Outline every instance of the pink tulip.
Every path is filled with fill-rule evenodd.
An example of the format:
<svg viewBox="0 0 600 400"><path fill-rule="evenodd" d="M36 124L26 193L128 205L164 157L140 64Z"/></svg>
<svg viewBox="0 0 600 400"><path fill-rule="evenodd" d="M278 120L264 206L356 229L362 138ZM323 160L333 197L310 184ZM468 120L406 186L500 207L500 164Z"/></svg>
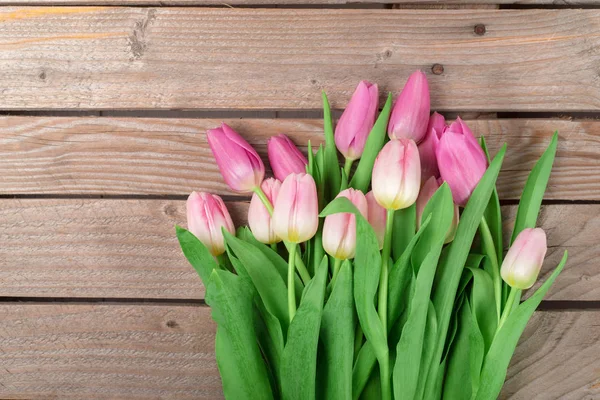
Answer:
<svg viewBox="0 0 600 400"><path fill-rule="evenodd" d="M512 287L523 290L532 287L536 280L541 269L547 249L546 233L540 228L529 228L523 230L517 237L508 251L501 267L501 275L503 280Z"/></svg>
<svg viewBox="0 0 600 400"><path fill-rule="evenodd" d="M235 234L235 228L229 213L223 201L219 196L203 192L192 192L188 198L186 204L188 228L208 249L213 256L221 255L225 250L224 243L224 238L222 232L223 227L231 234Z"/></svg>
<svg viewBox="0 0 600 400"><path fill-rule="evenodd" d="M452 192L455 203L461 206L465 206L472 193L487 169L487 159L483 150L465 123L459 118L442 135L436 150L436 156L441 178L448 183Z"/></svg>
<svg viewBox="0 0 600 400"><path fill-rule="evenodd" d="M430 97L428 84L426 76L422 71L415 71L409 78L402 91L396 101L393 108L388 126L388 134L391 139L396 139L403 138L412 139L419 144L425 135L429 119L430 107Z"/></svg>
<svg viewBox="0 0 600 400"><path fill-rule="evenodd" d="M436 112L434 112L430 117L425 138L418 146L421 164L421 171L422 183L423 183L432 176L437 178L440 176L435 152L440 138L446 129L445 118Z"/></svg>
<svg viewBox="0 0 600 400"><path fill-rule="evenodd" d="M291 174L284 181L280 189L274 206L273 217L273 226L275 234L282 239L289 242L296 243L307 241L315 235L318 227L318 202L316 186L314 179L309 174Z"/></svg>
<svg viewBox="0 0 600 400"><path fill-rule="evenodd" d="M374 196L372 190L365 195L367 201L368 209L368 220L374 230L378 240L379 244L379 248L382 249L384 241L386 226L387 212L385 208L378 204Z"/></svg>
<svg viewBox="0 0 600 400"><path fill-rule="evenodd" d="M255 150L236 132L223 122L220 128L211 129L207 131L207 139L221 173L225 181L232 190L242 193L248 193L259 187L264 177L265 169L264 164Z"/></svg>
<svg viewBox="0 0 600 400"><path fill-rule="evenodd" d="M324 221L322 238L323 240L323 247L328 254L337 259L343 260L353 258L355 254L356 244L356 218L354 214L348 213L338 213L327 216ZM349 188L339 193L336 197L346 197L352 202L363 216L367 219L368 211L367 201L364 194L359 190Z"/></svg>
<svg viewBox="0 0 600 400"><path fill-rule="evenodd" d="M437 180L433 175L424 184L419 193L416 203L417 229L420 229L422 221L422 215L427 204L440 186L441 182ZM459 221L459 207L454 203L454 214L452 224L447 233L444 243L450 243L454 238Z"/></svg>
<svg viewBox="0 0 600 400"><path fill-rule="evenodd" d="M269 161L274 174L278 180L283 181L289 175L293 173L305 173L306 171L307 159L287 136L281 133L280 135L271 137L268 141L267 145Z"/></svg>
<svg viewBox="0 0 600 400"><path fill-rule="evenodd" d="M335 132L335 140L336 146L346 159L351 160L355 160L361 157L366 143L367 138L375 122L376 115L378 108L378 86L367 81L361 81L357 87L351 99L339 120Z"/></svg>
<svg viewBox="0 0 600 400"><path fill-rule="evenodd" d="M274 233L272 220L271 216L258 195L254 193L251 200L248 212L248 224L255 238L262 243L271 244L276 243L282 240ZM270 202L274 204L278 196L279 191L281 187L281 182L274 178L270 178L263 181L261 188Z"/></svg>
<svg viewBox="0 0 600 400"><path fill-rule="evenodd" d="M375 161L372 176L372 191L378 203L384 208L396 210L406 208L412 205L416 200L419 192L421 175L419 155L417 147L415 143L412 139L399 139L389 141L380 152Z"/></svg>

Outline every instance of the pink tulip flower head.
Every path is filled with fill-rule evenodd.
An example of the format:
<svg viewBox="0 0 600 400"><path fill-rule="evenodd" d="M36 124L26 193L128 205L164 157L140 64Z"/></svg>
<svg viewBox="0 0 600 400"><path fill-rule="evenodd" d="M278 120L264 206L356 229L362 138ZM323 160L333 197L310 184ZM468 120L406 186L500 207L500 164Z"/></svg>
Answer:
<svg viewBox="0 0 600 400"><path fill-rule="evenodd" d="M284 181L280 189L274 206L273 217L273 226L275 234L285 241L293 243L298 243L306 241L312 238L315 234L317 230L319 222L318 212L318 200L316 186L314 179L309 174L291 174Z"/></svg>
<svg viewBox="0 0 600 400"><path fill-rule="evenodd" d="M269 212L258 195L254 193L251 200L248 212L248 224L255 238L262 243L269 244L280 242L282 240L274 233L272 218ZM281 187L281 182L274 178L268 178L262 182L261 188L270 202L274 204L278 196L279 191Z"/></svg>
<svg viewBox="0 0 600 400"><path fill-rule="evenodd" d="M207 130L207 139L220 171L225 181L232 190L241 193L248 193L259 187L264 177L265 169L264 165L257 152L236 132L226 124L222 123L221 127L213 129Z"/></svg>
<svg viewBox="0 0 600 400"><path fill-rule="evenodd" d="M356 216L351 213L339 213L328 215L325 219L323 229L323 247L328 254L337 259L344 260L353 258L355 254L356 244ZM346 197L351 201L365 218L367 218L368 212L368 207L366 197L361 191L350 188L339 193L337 197Z"/></svg>
<svg viewBox="0 0 600 400"><path fill-rule="evenodd" d="M509 285L514 288L524 290L533 286L540 272L547 250L546 232L539 228L529 228L523 230L516 238L506 255L501 267L501 275L503 280Z"/></svg>
<svg viewBox="0 0 600 400"><path fill-rule="evenodd" d="M305 173L306 171L307 159L287 136L281 133L280 135L271 137L267 144L268 156L271 167L275 176L278 180L283 181L289 175L293 173Z"/></svg>
<svg viewBox="0 0 600 400"><path fill-rule="evenodd" d="M421 164L421 170L422 184L432 176L438 179L440 175L437 163L436 151L440 138L446 129L445 118L436 112L434 112L429 119L429 122L424 140L418 145Z"/></svg>
<svg viewBox="0 0 600 400"><path fill-rule="evenodd" d="M402 138L411 139L419 144L424 137L426 132L429 119L430 107L430 99L429 88L426 76L422 71L415 71L409 78L393 107L388 126L388 134L391 139L398 139Z"/></svg>
<svg viewBox="0 0 600 400"><path fill-rule="evenodd" d="M486 171L488 165L486 155L476 139L466 124L459 118L442 135L436 150L436 156L441 178L448 183L452 192L455 203L461 206L465 206L473 191Z"/></svg>
<svg viewBox="0 0 600 400"><path fill-rule="evenodd" d="M350 101L338 122L335 132L335 140L336 146L346 159L351 160L355 160L361 157L366 143L367 138L374 124L378 107L379 94L377 85L366 81L361 81L355 91Z"/></svg>
<svg viewBox="0 0 600 400"><path fill-rule="evenodd" d="M230 234L235 234L235 228L229 213L222 199L217 195L201 192L192 192L186 202L188 230L192 233L205 245L213 256L221 255L225 250L222 228L225 228Z"/></svg>

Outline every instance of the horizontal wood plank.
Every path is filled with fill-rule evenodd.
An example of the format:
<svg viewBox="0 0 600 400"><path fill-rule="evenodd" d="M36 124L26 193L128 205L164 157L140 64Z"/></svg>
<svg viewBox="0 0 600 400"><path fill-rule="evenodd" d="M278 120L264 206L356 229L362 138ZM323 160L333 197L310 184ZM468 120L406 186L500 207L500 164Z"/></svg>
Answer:
<svg viewBox="0 0 600 400"><path fill-rule="evenodd" d="M343 107L360 79L367 79L379 83L383 91L397 92L403 85L409 73L419 68L427 72L430 81L433 107L440 110L517 111L596 111L600 109L599 51L600 41L600 10L387 10L176 8L67 7L28 8L7 7L0 9L0 60L2 64L0 109L163 109L184 108L207 109L317 109L321 107L320 90L326 89L335 108ZM443 65L441 76L431 73L434 63ZM476 35L474 26L485 24L485 35Z"/></svg>
<svg viewBox="0 0 600 400"><path fill-rule="evenodd" d="M2 199L0 203L0 296L45 297L157 298L190 299L204 299L204 289L199 278L181 253L174 232L174 224L185 226L185 202L162 200L98 200L88 199L66 200L24 199ZM555 300L600 300L600 272L597 261L600 256L600 245L597 240L600 229L600 205L550 205L544 207L539 223L547 231L549 248L546 262L539 279L545 280L560 259L564 250L569 250L569 260L567 266L550 291L547 298ZM228 203L237 226L245 223L247 203ZM505 231L509 232L516 208L509 206L502 209L506 216Z"/></svg>
<svg viewBox="0 0 600 400"><path fill-rule="evenodd" d="M0 318L3 322L0 331L0 397L15 399L194 399L212 399L223 398L213 350L215 327L207 307L178 307L138 305L1 304ZM597 325L599 311L568 312L537 312L531 320L515 353L501 399L528 400L564 399L571 400L599 397L600 341Z"/></svg>
<svg viewBox="0 0 600 400"><path fill-rule="evenodd" d="M205 138L204 131L219 125L221 120L209 119L35 117L0 117L0 194L13 195L32 194L81 195L185 195L196 189L224 194L233 194L224 183ZM505 141L510 147L498 182L501 199L518 199L528 174L546 147L554 130L560 133L559 148L551 180L545 198L557 200L600 200L600 121L576 121L532 119L477 120L467 121L477 135L485 135L492 153L496 152ZM253 144L266 162L266 144L268 137L283 132L289 135L297 144L305 146L308 140L317 145L323 141L322 121L310 119L238 119L226 121Z"/></svg>

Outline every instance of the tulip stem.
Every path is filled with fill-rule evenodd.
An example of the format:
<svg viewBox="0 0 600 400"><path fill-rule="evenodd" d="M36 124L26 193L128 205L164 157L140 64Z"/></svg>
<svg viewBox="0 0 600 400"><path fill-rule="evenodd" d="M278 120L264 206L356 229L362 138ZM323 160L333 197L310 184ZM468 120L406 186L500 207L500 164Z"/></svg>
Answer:
<svg viewBox="0 0 600 400"><path fill-rule="evenodd" d="M271 243L270 246L273 251L278 252L278 250L277 243Z"/></svg>
<svg viewBox="0 0 600 400"><path fill-rule="evenodd" d="M496 334L498 334L498 333L513 309L513 306L518 294L519 290L513 287L511 287L507 301L503 312L497 327Z"/></svg>
<svg viewBox="0 0 600 400"><path fill-rule="evenodd" d="M292 243L284 242L285 245L290 255L292 252L291 248L294 247L295 260L295 264L301 277L304 284L306 285L311 278L301 257L296 251L296 245ZM271 216L272 216L274 208L272 204L264 192L261 187L257 187L253 190L257 195Z"/></svg>
<svg viewBox="0 0 600 400"><path fill-rule="evenodd" d="M382 255L382 260L379 285L378 312L383 327L383 331L387 334L387 300L388 294L388 264L391 251L392 236L394 216L395 209L388 209L386 217L386 230L384 240Z"/></svg>
<svg viewBox="0 0 600 400"><path fill-rule="evenodd" d="M493 240L489 227L483 215L480 224L480 232L481 232L484 249L491 263L492 277L494 285L494 291L498 321L500 322L502 306L502 284L500 274L500 268L498 263L498 259Z"/></svg>
<svg viewBox="0 0 600 400"><path fill-rule="evenodd" d="M344 168L344 172L346 176L347 179L348 177L348 181L349 181L351 169L354 162L354 160L346 158L345 159Z"/></svg>
<svg viewBox="0 0 600 400"><path fill-rule="evenodd" d="M296 245L292 245L289 254L287 285L288 283L288 305L290 324L296 312L295 287L294 283L295 273L295 268L294 264L296 256Z"/></svg>
<svg viewBox="0 0 600 400"><path fill-rule="evenodd" d="M332 289L337 279L342 262L342 260L336 258L334 262L334 266L333 273L331 281L331 285Z"/></svg>

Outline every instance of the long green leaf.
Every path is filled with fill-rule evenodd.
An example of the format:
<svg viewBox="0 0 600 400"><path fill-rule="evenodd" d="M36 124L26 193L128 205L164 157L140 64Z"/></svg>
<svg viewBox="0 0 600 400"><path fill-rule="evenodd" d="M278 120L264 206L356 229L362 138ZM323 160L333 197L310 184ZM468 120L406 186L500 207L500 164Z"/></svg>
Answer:
<svg viewBox="0 0 600 400"><path fill-rule="evenodd" d="M280 323L275 316L268 312L261 300L259 296L254 296L255 308L255 322L257 339L261 350L267 362L272 379L271 385L274 393L280 393L280 367L284 344L283 334ZM277 394L275 397L278 398Z"/></svg>
<svg viewBox="0 0 600 400"><path fill-rule="evenodd" d="M386 101L385 105L380 114L367 139L363 153L349 186L360 190L366 193L370 185L374 163L377 156L384 145L387 134L387 127L392 105L392 96L390 92Z"/></svg>
<svg viewBox="0 0 600 400"><path fill-rule="evenodd" d="M419 380L417 390L417 398L422 399L424 394L425 388L428 383L427 380L427 373L432 360L437 342L437 318L435 310L431 301L430 300L427 314L427 318L423 348L422 362L419 374Z"/></svg>
<svg viewBox="0 0 600 400"><path fill-rule="evenodd" d="M214 269L218 269L218 266L214 258L204 244L194 235L186 229L176 226L176 233L182 250L185 256L196 271L205 285L207 284Z"/></svg>
<svg viewBox="0 0 600 400"><path fill-rule="evenodd" d="M397 210L394 214L394 219L392 241L392 255L394 261L398 260L402 255L412 239L415 235L416 231L416 205L414 204L406 209Z"/></svg>
<svg viewBox="0 0 600 400"><path fill-rule="evenodd" d="M486 209L484 215L492 236L498 260L498 265L501 265L502 261L503 247L502 220L499 198L496 186L491 195ZM491 162L485 139L482 135L479 141L481 141L481 145L488 159L488 162Z"/></svg>
<svg viewBox="0 0 600 400"><path fill-rule="evenodd" d="M471 396L472 385L470 379L470 335L472 327L472 318L470 306L468 301L464 301L459 311L458 328L454 342L453 342L448 356L446 376L444 381L443 394L443 399L462 400L469 400Z"/></svg>
<svg viewBox="0 0 600 400"><path fill-rule="evenodd" d="M272 314L280 321L284 335L286 334L288 325L289 318L287 304L287 289L283 279L267 256L250 244L243 241L224 231L225 240L228 247L233 251L240 262L237 267L244 269L244 275L248 275L261 298L267 310Z"/></svg>
<svg viewBox="0 0 600 400"><path fill-rule="evenodd" d="M432 380L438 376L438 368L443 354L447 331L451 315L458 284L474 238L494 187L506 150L506 145L504 145L494 159L472 194L470 199L462 214L454 240L449 246L449 252L440 268L440 278L436 281L439 283L433 295L433 301L438 318L439 341L429 374Z"/></svg>
<svg viewBox="0 0 600 400"><path fill-rule="evenodd" d="M217 323L216 356L222 382L225 398L233 400L274 399L269 382L267 370L260 351L258 345L253 318L253 291L237 276L227 271L221 270L213 270L207 285L206 303L211 306L212 316Z"/></svg>
<svg viewBox="0 0 600 400"><path fill-rule="evenodd" d="M473 276L473 281L471 297L472 310L477 319L478 327L484 339L485 347L486 352L491 345L497 326L498 318L495 305L494 296L494 286L493 281L489 273L481 269L470 269Z"/></svg>
<svg viewBox="0 0 600 400"><path fill-rule="evenodd" d="M518 209L512 236L511 243L515 240L517 236L523 229L536 227L538 215L550 175L557 148L558 138L558 132L555 132L548 147L536 164L529 175L521 196Z"/></svg>
<svg viewBox="0 0 600 400"><path fill-rule="evenodd" d="M352 289L352 269L350 261L345 261L342 265L330 297L324 308L320 335L323 346L323 355L325 366L324 378L325 382L323 397L329 400L346 400L352 397L352 382L353 352L348 350L353 348L354 338L354 303Z"/></svg>
<svg viewBox="0 0 600 400"><path fill-rule="evenodd" d="M327 260L325 257L317 269L316 274L311 280L306 287L296 314L290 324L287 342L283 351L281 376L282 382L282 399L287 400L310 400L315 399L316 393L315 383L316 379L317 349L323 309L327 271Z"/></svg>
<svg viewBox="0 0 600 400"><path fill-rule="evenodd" d="M326 184L326 191L328 191L326 199L330 199L334 198L340 186L341 179L339 162L337 150L335 143L333 124L328 98L323 90L322 95L324 114L325 153L325 163L322 175L327 181Z"/></svg>
<svg viewBox="0 0 600 400"><path fill-rule="evenodd" d="M519 339L529 320L558 275L565 266L567 259L567 252L566 250L560 263L552 274L530 298L518 306L509 316L495 338L489 351L485 358L481 376L479 389L477 393L476 400L496 399L502 388L509 364Z"/></svg>

